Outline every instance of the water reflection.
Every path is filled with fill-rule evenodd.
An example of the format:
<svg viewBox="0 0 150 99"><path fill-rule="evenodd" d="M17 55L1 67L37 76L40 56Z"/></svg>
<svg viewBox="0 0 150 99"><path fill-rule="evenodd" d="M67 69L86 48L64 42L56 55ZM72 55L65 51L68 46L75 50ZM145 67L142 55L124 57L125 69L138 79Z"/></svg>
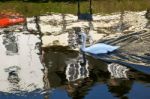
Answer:
<svg viewBox="0 0 150 99"><path fill-rule="evenodd" d="M79 56L75 59L70 59L66 62L67 64L66 71L65 75L66 73L66 79L69 81L75 81L82 78L82 79L88 77L89 77L89 73L88 68L89 64L88 66L88 62L85 58L85 54L79 54Z"/></svg>
<svg viewBox="0 0 150 99"><path fill-rule="evenodd" d="M18 44L17 43L18 37L16 36L15 35L13 32L10 32L5 30L4 32L5 34L3 36L3 44L5 45L6 51L6 55L14 55L18 53Z"/></svg>
<svg viewBox="0 0 150 99"><path fill-rule="evenodd" d="M108 65L108 70L110 73L112 78L128 78L127 75L127 71L129 71L129 68L126 67L115 63L112 63Z"/></svg>
<svg viewBox="0 0 150 99"><path fill-rule="evenodd" d="M60 86L67 81L66 78L66 77L69 77L64 74L68 74L69 76L69 71L68 71L70 67L71 66L75 67L75 63L77 65L76 67L78 68L77 62L78 52L66 51L65 52L65 48L57 47L58 48L53 47L47 50L46 51L44 57L45 65L48 69L48 78L52 88L53 87L55 88ZM78 76L78 72L73 70L74 73L71 74L74 75L74 78L76 74L77 75L76 77ZM75 69L77 68L73 68L71 69ZM59 50L63 49L62 50L62 51ZM66 70L67 68L67 72ZM69 78L68 79L69 81Z"/></svg>
<svg viewBox="0 0 150 99"><path fill-rule="evenodd" d="M39 35L35 35L29 34L27 35L19 33L14 33L10 32L13 33L8 35L6 34L0 34L0 54L1 58L0 65L0 75L4 75L0 77L0 98L5 99L15 97L14 99L20 98L23 99L83 99L100 99L98 98L106 99L104 98L111 99L117 98L122 99L130 99L132 95L137 99L139 95L146 95L147 97L143 99L150 98L148 91L146 91L150 88L144 85L149 85L150 79L149 81L149 76L133 70L118 64L112 63L106 63L102 61L78 52L76 51L69 50L65 47L55 46L48 48L41 49L41 45L42 41L40 39ZM142 90L138 89L139 94L135 95L135 91L139 86ZM7 48L6 45L10 45L14 47ZM6 53L8 49L9 54ZM21 92L25 92L24 94Z"/></svg>
<svg viewBox="0 0 150 99"><path fill-rule="evenodd" d="M110 79L108 79L107 84L109 92L111 92L114 97L118 97L120 99L127 99L129 98L125 95L131 90L133 82L132 80L129 80L129 77L127 73L130 72L129 68L126 67L115 63L110 63L112 64L108 64L108 70L111 75Z"/></svg>
<svg viewBox="0 0 150 99"><path fill-rule="evenodd" d="M20 78L18 74L20 70L20 67L16 66L12 66L12 67L7 68L6 67L5 72L8 72L8 76L7 80L9 81L11 90L9 91L11 92L15 92L19 91L20 87L19 82L20 82Z"/></svg>
<svg viewBox="0 0 150 99"><path fill-rule="evenodd" d="M36 48L36 43L40 42L39 38L35 35L27 35L20 33L9 31L3 31L5 32L0 35L0 60L1 58L0 65L0 75L2 75L0 78L0 91L10 93L11 93L30 92L39 89L43 89L43 73L41 69L43 69L43 66L40 61L38 53L39 49Z"/></svg>
<svg viewBox="0 0 150 99"><path fill-rule="evenodd" d="M45 50L45 57L44 55L45 61L45 65L48 69L48 78L52 89L53 87L55 92L62 90L63 93L63 90L65 95L67 91L68 97L65 99L89 99L93 98L94 99L105 98L107 97L111 99L116 97L117 98L121 99L123 98L128 99L128 94L130 94L135 81L138 82L142 82L146 83L150 81L147 79L148 75L145 75L140 73L121 65L113 63L108 64L101 61L93 58L89 56L85 56L83 53L79 53L74 51L70 51L64 48L60 47L52 47L50 48ZM53 94L51 94L53 98L51 99L56 99L59 97L55 98L53 96ZM97 92L102 92L103 94L99 93Z"/></svg>
<svg viewBox="0 0 150 99"><path fill-rule="evenodd" d="M132 87L133 83L133 81L132 80L128 80L116 79L109 79L107 83L109 93L110 91L114 97L118 97L120 99L128 99L128 96L125 95L128 94Z"/></svg>
<svg viewBox="0 0 150 99"><path fill-rule="evenodd" d="M56 48L51 48L51 50L47 51L45 55L45 61L46 65L48 68L49 75L48 76L49 82L50 80L51 87L55 88L59 87L63 87L67 92L70 97L76 97L76 93L78 89L85 81L89 76L89 66L88 62L85 57L85 54L80 53L73 51L59 51L54 49ZM59 49L58 47L57 49Z"/></svg>

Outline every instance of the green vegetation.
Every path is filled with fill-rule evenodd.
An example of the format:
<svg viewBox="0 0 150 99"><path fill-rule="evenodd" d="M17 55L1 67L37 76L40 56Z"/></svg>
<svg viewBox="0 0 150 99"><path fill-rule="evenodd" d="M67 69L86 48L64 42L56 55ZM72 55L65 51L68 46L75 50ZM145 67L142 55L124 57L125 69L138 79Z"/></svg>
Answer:
<svg viewBox="0 0 150 99"><path fill-rule="evenodd" d="M0 2L0 11L6 10L11 11L17 12L21 13L26 16L32 16L37 15L54 12L59 13L66 13L77 14L77 2L57 2L55 0L51 1L47 2L48 3L36 2L23 2L22 0L20 1L12 1ZM93 12L96 13L108 13L117 12L122 10L133 11L140 11L148 9L150 9L150 0L91 0L93 1L92 4ZM89 10L89 2L87 1L82 1L81 4L81 12L83 13L87 13ZM56 2L52 2L54 1Z"/></svg>

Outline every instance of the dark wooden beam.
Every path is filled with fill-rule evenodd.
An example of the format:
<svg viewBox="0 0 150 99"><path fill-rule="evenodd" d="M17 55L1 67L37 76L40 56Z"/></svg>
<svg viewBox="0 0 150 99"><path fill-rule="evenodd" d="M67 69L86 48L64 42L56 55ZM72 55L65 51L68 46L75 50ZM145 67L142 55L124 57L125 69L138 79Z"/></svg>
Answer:
<svg viewBox="0 0 150 99"><path fill-rule="evenodd" d="M90 0L90 14L94 13L92 11L92 0Z"/></svg>
<svg viewBox="0 0 150 99"><path fill-rule="evenodd" d="M78 0L78 13L77 13L79 17L80 13L80 0Z"/></svg>

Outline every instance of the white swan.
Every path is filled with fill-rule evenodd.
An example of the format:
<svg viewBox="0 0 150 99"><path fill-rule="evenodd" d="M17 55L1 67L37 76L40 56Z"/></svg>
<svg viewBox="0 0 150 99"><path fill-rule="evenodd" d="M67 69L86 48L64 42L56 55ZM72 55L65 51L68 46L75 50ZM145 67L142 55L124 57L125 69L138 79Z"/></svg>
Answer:
<svg viewBox="0 0 150 99"><path fill-rule="evenodd" d="M119 48L119 46L113 46L102 43L98 43L90 46L88 47L86 47L86 40L87 36L83 31L81 34L81 38L82 42L81 49L84 53L85 52L93 54L103 54L114 51L115 50Z"/></svg>

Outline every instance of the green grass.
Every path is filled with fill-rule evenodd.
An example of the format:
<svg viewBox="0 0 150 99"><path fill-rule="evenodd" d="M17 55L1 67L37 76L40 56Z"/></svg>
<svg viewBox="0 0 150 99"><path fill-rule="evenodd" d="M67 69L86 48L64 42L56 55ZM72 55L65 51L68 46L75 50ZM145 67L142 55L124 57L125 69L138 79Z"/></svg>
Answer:
<svg viewBox="0 0 150 99"><path fill-rule="evenodd" d="M0 2L0 11L6 10L11 11L18 12L26 16L30 16L39 15L47 13L55 12L56 13L66 13L77 14L77 3L58 2L56 2L40 3L28 2L11 1L7 2ZM150 9L150 0L116 0L93 0L92 6L94 14L95 13L103 13L105 14L114 12L118 12L122 10L133 11L140 11L148 9ZM83 2L81 2L81 12L85 13L88 12L89 8L89 3L85 1Z"/></svg>

